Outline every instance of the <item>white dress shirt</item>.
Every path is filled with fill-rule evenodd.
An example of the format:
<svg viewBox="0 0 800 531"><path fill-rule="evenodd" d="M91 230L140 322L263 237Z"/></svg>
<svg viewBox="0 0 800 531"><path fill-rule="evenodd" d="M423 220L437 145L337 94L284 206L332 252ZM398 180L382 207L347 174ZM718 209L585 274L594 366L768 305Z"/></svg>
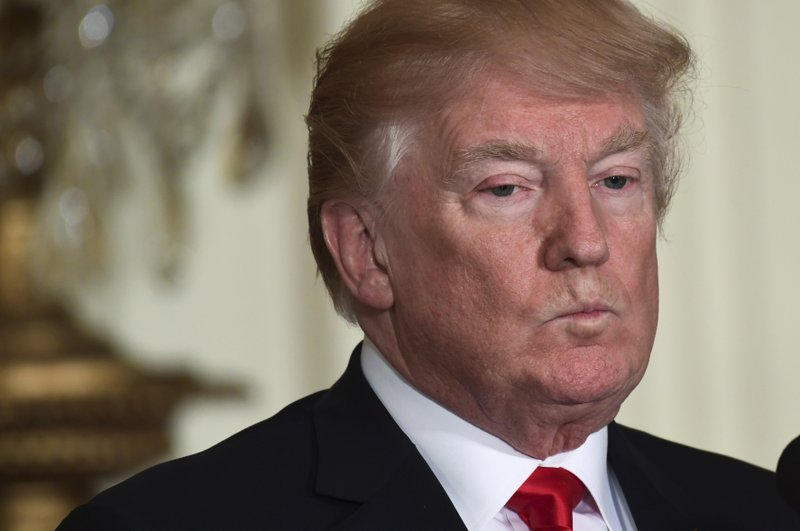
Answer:
<svg viewBox="0 0 800 531"><path fill-rule="evenodd" d="M584 483L588 492L573 512L574 531L635 531L632 517L619 485L607 465L607 432L606 427L591 435L582 446L574 450L548 457L544 461L522 454L500 439L462 419L417 390L389 365L369 339L365 338L361 353L362 370L368 382L392 417L415 445L443 487L469 531L528 531L528 527L517 514L505 507L506 502L538 466L561 467L570 471Z"/></svg>

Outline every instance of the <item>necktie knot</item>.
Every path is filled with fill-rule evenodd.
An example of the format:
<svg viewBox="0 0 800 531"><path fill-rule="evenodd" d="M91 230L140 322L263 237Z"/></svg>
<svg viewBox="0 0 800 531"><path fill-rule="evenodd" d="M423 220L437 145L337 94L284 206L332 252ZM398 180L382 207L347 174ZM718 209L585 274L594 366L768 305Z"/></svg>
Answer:
<svg viewBox="0 0 800 531"><path fill-rule="evenodd" d="M538 467L511 498L506 505L518 514L533 531L572 531L572 512L584 495L586 488L578 478L568 471L562 468Z"/></svg>

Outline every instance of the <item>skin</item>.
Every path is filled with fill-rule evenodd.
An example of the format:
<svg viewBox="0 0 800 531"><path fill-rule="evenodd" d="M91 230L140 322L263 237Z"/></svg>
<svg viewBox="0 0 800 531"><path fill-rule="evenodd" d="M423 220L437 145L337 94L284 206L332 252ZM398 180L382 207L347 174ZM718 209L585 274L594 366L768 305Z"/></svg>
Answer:
<svg viewBox="0 0 800 531"><path fill-rule="evenodd" d="M377 203L344 199L327 202L321 211L326 240L342 276L356 300L359 324L388 360L415 387L466 420L495 435L523 453L539 458L575 448L614 418L623 401L643 376L655 335L658 307L656 240L657 227L645 121L635 96L608 96L587 101L545 99L506 79L488 80L445 110L415 151L407 157Z"/></svg>

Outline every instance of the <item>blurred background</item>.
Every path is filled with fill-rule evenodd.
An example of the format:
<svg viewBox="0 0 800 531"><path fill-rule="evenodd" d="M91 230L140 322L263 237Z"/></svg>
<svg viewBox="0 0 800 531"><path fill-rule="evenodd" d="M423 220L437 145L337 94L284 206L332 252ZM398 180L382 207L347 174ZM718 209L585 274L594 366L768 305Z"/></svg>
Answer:
<svg viewBox="0 0 800 531"><path fill-rule="evenodd" d="M332 36L362 3L355 0L126 0L92 1L0 0L0 529L45 529L66 507L99 486L153 461L199 451L270 415L294 399L330 385L338 376L362 333L335 316L315 269L306 237L305 113L313 74L314 50ZM800 176L800 69L798 65L800 4L792 0L652 0L636 2L642 9L682 30L702 60L691 119L684 135L688 164L661 241L661 325L648 374L623 408L619 421L683 443L727 454L773 469L782 448L800 432L800 279Z"/></svg>

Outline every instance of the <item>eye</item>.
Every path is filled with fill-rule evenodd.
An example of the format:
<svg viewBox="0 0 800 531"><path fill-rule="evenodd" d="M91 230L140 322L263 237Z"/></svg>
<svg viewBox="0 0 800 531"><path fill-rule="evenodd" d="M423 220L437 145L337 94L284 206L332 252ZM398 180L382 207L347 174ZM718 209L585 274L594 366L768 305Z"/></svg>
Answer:
<svg viewBox="0 0 800 531"><path fill-rule="evenodd" d="M630 178L623 176L616 175L607 177L602 180L603 185L610 189L615 190L620 190L624 188L628 182Z"/></svg>
<svg viewBox="0 0 800 531"><path fill-rule="evenodd" d="M503 185L495 186L488 189L491 194L497 197L506 197L512 195L517 188L517 186L512 184L505 184Z"/></svg>

